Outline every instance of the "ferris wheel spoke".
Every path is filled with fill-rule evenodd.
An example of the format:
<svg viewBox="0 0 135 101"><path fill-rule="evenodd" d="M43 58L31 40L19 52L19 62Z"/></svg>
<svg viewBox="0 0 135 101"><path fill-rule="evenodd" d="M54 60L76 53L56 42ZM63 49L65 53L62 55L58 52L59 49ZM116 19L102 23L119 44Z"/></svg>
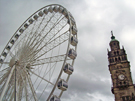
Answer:
<svg viewBox="0 0 135 101"><path fill-rule="evenodd" d="M8 86L8 89L6 89L10 92L5 92L8 94L4 94L7 96L3 99L5 99L5 101L12 101L14 94L14 85L12 86Z"/></svg>
<svg viewBox="0 0 135 101"><path fill-rule="evenodd" d="M44 16L38 26L33 34L33 36L36 35L39 29L42 24L44 19L45 19L45 15L42 16ZM36 22L35 24L33 27L34 29L36 24L36 26L37 26ZM32 34L33 29L31 32Z"/></svg>
<svg viewBox="0 0 135 101"><path fill-rule="evenodd" d="M6 75L7 74L7 72L10 72L8 71L9 67L6 68L5 69L3 69L0 71L0 79L2 79L4 77L4 75ZM3 73L4 72L4 73ZM6 72L6 73L5 72Z"/></svg>
<svg viewBox="0 0 135 101"><path fill-rule="evenodd" d="M10 51L9 50L9 55L12 57L14 57L14 54Z"/></svg>
<svg viewBox="0 0 135 101"><path fill-rule="evenodd" d="M29 35L26 41L27 44L29 45L32 40L32 39L36 33L34 35L33 33L35 32L33 32L36 25L36 22L33 23L35 24L33 24L31 32L29 32ZM28 39L29 39L29 40L28 41Z"/></svg>
<svg viewBox="0 0 135 101"><path fill-rule="evenodd" d="M20 77L19 81L20 79L19 83L20 81L19 86L18 94L19 98L18 96L18 101L20 101L22 98L23 89L25 94L23 95L26 97L26 101L28 101L28 89L27 92L27 97L26 95L26 91L25 91L27 88L26 89L27 85L27 80L26 82L27 78L26 80L26 75L28 75L25 69L23 68L20 72L19 70Z"/></svg>
<svg viewBox="0 0 135 101"><path fill-rule="evenodd" d="M53 85L55 85L53 83L48 80L47 80L44 78L35 73L30 70L30 72L38 77L43 80Z"/></svg>
<svg viewBox="0 0 135 101"><path fill-rule="evenodd" d="M10 88L11 89L9 93L7 94L8 96L6 100L6 101L10 101L9 100L12 95L13 87L12 85Z"/></svg>
<svg viewBox="0 0 135 101"><path fill-rule="evenodd" d="M15 68L15 66L13 66L13 68L11 70L7 80L3 90L0 98L0 101L2 101L3 97L5 93L10 80L10 79L13 74L13 72Z"/></svg>
<svg viewBox="0 0 135 101"><path fill-rule="evenodd" d="M48 73L51 73L49 72L53 69L54 72L57 62L52 66L50 66L49 71L45 72L45 73L41 79L41 80L36 89L38 88L40 84L43 80L42 78L44 78ZM49 84L51 83L47 82L47 84L44 88L41 95L39 96L39 100L40 98L43 94L48 85ZM53 71L51 75L49 74L49 80L47 81L50 81L53 73ZM49 64L48 63L48 65L49 65ZM54 84L53 83L53 85L54 85Z"/></svg>
<svg viewBox="0 0 135 101"><path fill-rule="evenodd" d="M51 29L47 32L46 33L43 37L44 38L39 39L41 40L37 39L37 41L35 45L34 44L32 48L36 48L34 47L38 48L41 44L43 41L43 40L47 39L46 40L51 40L50 37L51 36L47 36L51 31L63 18L60 20L58 19L60 19L62 15L61 15L53 25L52 28L49 28ZM48 22L39 34L41 34L45 29L45 28L49 22ZM55 34L54 32L53 35L54 33L53 38L56 34L57 36L57 34L59 31ZM33 40L33 44L34 42L36 40ZM44 42L46 43L48 41Z"/></svg>
<svg viewBox="0 0 135 101"><path fill-rule="evenodd" d="M43 78L47 75L46 72L49 67L49 63L46 68L44 73ZM39 71L39 68L36 68L36 70L35 68L33 72ZM39 77L37 77L34 83L35 84L38 78ZM38 67L39 67L39 66L38 65ZM41 70L40 71L41 73ZM39 74L40 76L40 73Z"/></svg>
<svg viewBox="0 0 135 101"><path fill-rule="evenodd" d="M46 87L44 87L43 91L39 98L43 95L43 94L49 83L46 85ZM51 66L50 71L52 68ZM53 72L55 69L54 67ZM49 81L51 79L50 77ZM56 67L56 64L55 65ZM53 73L52 72L52 74L53 74ZM51 74L51 76L52 76L52 75Z"/></svg>
<svg viewBox="0 0 135 101"><path fill-rule="evenodd" d="M69 34L68 31L66 31L57 37L58 37L54 38L61 31L59 30L58 32L56 32L56 34L51 37L47 37L47 43L45 42L46 44L43 47L47 46L48 45L51 43L59 41L59 40L67 38L66 39L68 38L68 35ZM50 39L48 40L48 39ZM54 39L53 38L54 38ZM52 40L53 39L53 40ZM50 41L51 40L51 41ZM42 48L42 47L41 47Z"/></svg>
<svg viewBox="0 0 135 101"><path fill-rule="evenodd" d="M52 35L49 35L44 38L45 42L44 40L45 45L49 43L61 30L66 26L66 24L63 26L56 32L54 33L53 31ZM47 32L48 35L50 32L57 24L56 24L50 29L51 30ZM65 31L62 35L64 34L68 32L67 30L66 32ZM39 46L41 44L40 42ZM37 49L39 47L38 45ZM58 22L59 23L61 20ZM61 35L60 34L60 36L61 36Z"/></svg>
<svg viewBox="0 0 135 101"><path fill-rule="evenodd" d="M60 45L59 42L62 42L62 43L68 40L68 34L69 34L68 31L65 32L50 42L49 42L51 40L49 37L48 39L50 39L50 40L48 40L48 43L47 43L44 45L41 48L36 51L36 53L31 53L30 55L32 55L32 58L33 58L33 54L34 54L34 56L41 51L40 50L42 50L45 46L47 47L48 46L49 48L53 46L54 43L55 45L57 44ZM61 29L63 29L66 25L63 26L60 30L58 30L58 32L55 35L54 34L52 38L54 37L54 36L58 34L58 32L60 32ZM49 46L49 45L51 45ZM55 46L54 47L55 48ZM64 41L63 40L64 40ZM58 42L57 42L58 41ZM62 41L63 41L63 42ZM44 54L43 55L44 55Z"/></svg>
<svg viewBox="0 0 135 101"><path fill-rule="evenodd" d="M9 84L5 93L6 96L5 99L9 99L7 98L11 95L9 95L11 92L12 88Z"/></svg>
<svg viewBox="0 0 135 101"><path fill-rule="evenodd" d="M63 61L64 61L66 54L63 55L55 56L42 59L41 59L34 61L34 64L33 62L31 66L44 65L42 64L53 63ZM70 60L70 59L69 58L69 60Z"/></svg>
<svg viewBox="0 0 135 101"><path fill-rule="evenodd" d="M48 74L49 74L51 70L53 69L54 70L56 66L57 62L53 65L51 66L50 66L49 70L45 72L47 73L43 75L45 76L42 77L44 77ZM51 75L49 75L49 76L50 76ZM50 80L50 77L49 78Z"/></svg>
<svg viewBox="0 0 135 101"><path fill-rule="evenodd" d="M10 69L8 72L3 75L0 79L0 86L5 79L6 81L6 79L8 76L10 72Z"/></svg>
<svg viewBox="0 0 135 101"><path fill-rule="evenodd" d="M55 13L53 13L53 15L50 17L50 19L47 21L46 25L44 25L43 29L41 31L40 33L44 31L46 27L49 23L51 20L54 17ZM35 38L33 39L33 42L32 39L30 39L29 43L31 47L31 45L33 45L34 42L36 38L36 37L34 37L35 34L37 34L36 30L35 33L33 34L33 37L30 38ZM41 22L42 23L42 22ZM32 41L32 42L31 41ZM30 43L31 43L31 44Z"/></svg>
<svg viewBox="0 0 135 101"><path fill-rule="evenodd" d="M56 20L56 21L53 25L48 32L46 32L45 36L40 40L36 43L37 44L33 46L36 46L38 43L37 49L39 46L42 42L42 41L46 39L49 40L50 38L49 39L50 35L49 37L47 35L51 32L54 27L56 27L56 26L63 18L60 20L60 19L62 15ZM44 30L44 29L40 32L41 34ZM55 37L55 35L57 34L53 33ZM46 40L45 44L47 42ZM48 24L48 23L47 22L47 24Z"/></svg>
<svg viewBox="0 0 135 101"><path fill-rule="evenodd" d="M30 75L25 76L27 77L30 88L32 93L35 100L35 101L39 101L37 100L36 91L34 89L32 82L29 76Z"/></svg>
<svg viewBox="0 0 135 101"><path fill-rule="evenodd" d="M12 56L10 55L12 58L15 57L17 57L19 53L18 49L19 50L20 50L24 44L23 43L26 37L24 37L15 43L17 44L15 46L14 44L13 50L14 50L12 53L10 49L10 51L13 55ZM22 41L23 41L23 42L22 43ZM14 52L14 55L13 53Z"/></svg>
<svg viewBox="0 0 135 101"><path fill-rule="evenodd" d="M2 62L2 64L9 64L11 62Z"/></svg>
<svg viewBox="0 0 135 101"><path fill-rule="evenodd" d="M50 63L47 65L47 67L43 75L42 78L45 78L46 75L50 73L50 71L53 69L57 62L53 66L49 67L49 65ZM37 89L43 79L41 79L40 83L38 85L36 89ZM46 88L49 82L47 83ZM50 76L48 81L50 80ZM38 76L37 76L37 79L36 80L38 79ZM34 82L35 85L36 81ZM49 68L49 70L48 69ZM39 74L40 75L40 73ZM48 70L48 71L47 70ZM34 72L33 73L34 73ZM38 75L38 74L37 75Z"/></svg>
<svg viewBox="0 0 135 101"><path fill-rule="evenodd" d="M12 93L9 101L12 101L14 98L14 89Z"/></svg>
<svg viewBox="0 0 135 101"><path fill-rule="evenodd" d="M41 51L42 49L43 48L46 46L46 51L42 52L44 53L42 54L35 59L35 60L46 54L48 52L55 48L63 43L68 40L68 33L62 35L50 42L46 45L45 46L41 47L41 49L38 49L34 55L35 55ZM66 34L67 34L67 35L66 36Z"/></svg>
<svg viewBox="0 0 135 101"><path fill-rule="evenodd" d="M2 86L1 84L0 93L0 97L1 95L3 90L6 83L5 81Z"/></svg>
<svg viewBox="0 0 135 101"><path fill-rule="evenodd" d="M61 97L63 92L62 90L61 93L60 92L59 97Z"/></svg>
<svg viewBox="0 0 135 101"><path fill-rule="evenodd" d="M31 41L27 39L30 39L35 35L31 34L35 32L33 32L35 28L37 22L35 21L34 20L34 24L30 25L32 26L31 31L27 30L30 32L27 33L29 33L27 37L26 43L29 43Z"/></svg>
<svg viewBox="0 0 135 101"><path fill-rule="evenodd" d="M19 85L18 96L18 101L21 101L22 98L23 86L22 84Z"/></svg>
<svg viewBox="0 0 135 101"><path fill-rule="evenodd" d="M26 101L28 101L28 95L27 84L26 79L24 83L25 87L25 91L24 89L25 93Z"/></svg>

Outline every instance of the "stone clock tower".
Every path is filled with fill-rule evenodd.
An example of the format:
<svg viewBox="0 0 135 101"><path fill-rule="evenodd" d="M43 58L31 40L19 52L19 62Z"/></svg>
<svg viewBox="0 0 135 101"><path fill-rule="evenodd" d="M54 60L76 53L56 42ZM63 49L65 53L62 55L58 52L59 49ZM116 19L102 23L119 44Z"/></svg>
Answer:
<svg viewBox="0 0 135 101"><path fill-rule="evenodd" d="M130 63L127 58L127 55L123 46L121 50L120 48L118 39L117 41L113 35L112 31L111 30L112 35L111 40L109 46L110 44L110 47L111 51L108 50L108 52L109 70L111 75L112 83L112 93L113 93L115 97L115 101L135 101L135 90L132 80L130 69Z"/></svg>

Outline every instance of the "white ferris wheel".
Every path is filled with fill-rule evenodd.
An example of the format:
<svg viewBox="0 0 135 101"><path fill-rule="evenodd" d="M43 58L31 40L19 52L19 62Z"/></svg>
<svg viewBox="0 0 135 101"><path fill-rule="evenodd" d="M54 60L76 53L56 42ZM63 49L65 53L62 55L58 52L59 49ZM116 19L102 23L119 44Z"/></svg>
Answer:
<svg viewBox="0 0 135 101"><path fill-rule="evenodd" d="M40 9L30 16L17 30L13 35L3 50L0 56L0 101L61 101L60 98L62 95L63 91L67 90L68 86L68 81L70 76L74 70L73 66L77 55L77 52L76 54L78 40L77 37L77 29L75 21L71 13L67 9L60 5L56 4L52 4L44 7Z"/></svg>

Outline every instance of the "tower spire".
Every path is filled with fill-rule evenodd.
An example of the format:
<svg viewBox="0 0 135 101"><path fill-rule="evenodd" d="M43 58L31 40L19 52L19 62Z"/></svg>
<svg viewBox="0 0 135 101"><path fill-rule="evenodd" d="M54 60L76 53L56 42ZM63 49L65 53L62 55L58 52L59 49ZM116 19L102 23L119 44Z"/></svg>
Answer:
<svg viewBox="0 0 135 101"><path fill-rule="evenodd" d="M111 39L115 39L115 36L113 35L113 31L111 31L111 36L112 34Z"/></svg>
<svg viewBox="0 0 135 101"><path fill-rule="evenodd" d="M111 31L112 37L113 35L113 31Z"/></svg>

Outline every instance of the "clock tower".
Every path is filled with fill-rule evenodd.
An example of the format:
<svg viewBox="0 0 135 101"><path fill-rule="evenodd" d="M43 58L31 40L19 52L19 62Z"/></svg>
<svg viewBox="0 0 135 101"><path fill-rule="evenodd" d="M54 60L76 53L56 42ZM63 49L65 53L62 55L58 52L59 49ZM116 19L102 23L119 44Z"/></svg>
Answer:
<svg viewBox="0 0 135 101"><path fill-rule="evenodd" d="M110 50L111 48L110 52L108 49L108 53L109 69L111 75L112 83L112 90L111 88L113 95L114 93L115 99L115 101L135 101L135 90L132 80L130 69L130 62L128 61L126 52L123 46L121 50L119 44L119 41L115 39L115 36L113 36L113 32L111 30L112 35L111 40L109 46L110 44Z"/></svg>

